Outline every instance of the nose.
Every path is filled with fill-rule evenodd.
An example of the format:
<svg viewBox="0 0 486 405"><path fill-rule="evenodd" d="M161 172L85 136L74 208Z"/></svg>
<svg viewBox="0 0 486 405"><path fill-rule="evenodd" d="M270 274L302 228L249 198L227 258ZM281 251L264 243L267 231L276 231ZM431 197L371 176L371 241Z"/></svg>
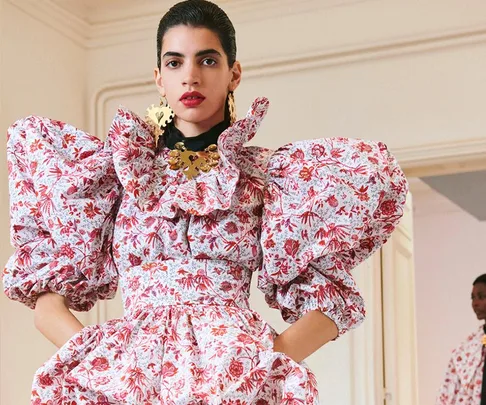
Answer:
<svg viewBox="0 0 486 405"><path fill-rule="evenodd" d="M472 301L472 308L475 310L479 309L479 304L478 300L474 299Z"/></svg>
<svg viewBox="0 0 486 405"><path fill-rule="evenodd" d="M185 86L191 87L199 85L201 80L200 77L200 71L199 66L195 63L187 63L183 78L183 83L181 83Z"/></svg>

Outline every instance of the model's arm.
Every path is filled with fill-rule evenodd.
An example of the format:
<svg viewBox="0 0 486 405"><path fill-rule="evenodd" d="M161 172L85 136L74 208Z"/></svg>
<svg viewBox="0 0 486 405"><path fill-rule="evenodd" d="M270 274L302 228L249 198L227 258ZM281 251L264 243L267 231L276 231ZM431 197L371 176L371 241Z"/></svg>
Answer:
<svg viewBox="0 0 486 405"><path fill-rule="evenodd" d="M60 295L53 293L46 293L38 297L35 309L35 326L46 338L59 348L65 344L69 339L84 327L80 322L71 312L68 308L65 298Z"/></svg>
<svg viewBox="0 0 486 405"><path fill-rule="evenodd" d="M274 350L285 353L295 361L300 362L316 351L326 343L336 338L338 334L338 330L335 323L331 319L320 312L316 310L307 313L274 340Z"/></svg>

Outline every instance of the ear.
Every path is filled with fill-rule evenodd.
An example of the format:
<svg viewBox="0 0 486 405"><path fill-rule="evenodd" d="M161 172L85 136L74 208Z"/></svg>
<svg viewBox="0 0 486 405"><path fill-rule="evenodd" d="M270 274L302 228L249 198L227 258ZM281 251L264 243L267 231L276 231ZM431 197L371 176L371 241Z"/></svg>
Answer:
<svg viewBox="0 0 486 405"><path fill-rule="evenodd" d="M231 79L229 86L229 91L235 91L236 89L239 85L241 81L242 75L242 69L241 65L239 61L235 61L231 69L232 76Z"/></svg>
<svg viewBox="0 0 486 405"><path fill-rule="evenodd" d="M158 68L155 68L154 71L154 78L156 86L158 89L158 90L162 97L165 97L165 86L164 88L162 77Z"/></svg>

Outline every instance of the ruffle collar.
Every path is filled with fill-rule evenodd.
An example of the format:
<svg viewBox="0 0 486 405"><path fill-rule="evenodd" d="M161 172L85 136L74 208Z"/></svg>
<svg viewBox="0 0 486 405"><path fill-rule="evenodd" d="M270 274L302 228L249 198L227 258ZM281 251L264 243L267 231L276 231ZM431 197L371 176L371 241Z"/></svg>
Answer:
<svg viewBox="0 0 486 405"><path fill-rule="evenodd" d="M131 196L142 210L168 218L175 218L179 210L198 216L202 216L216 210L226 210L230 208L239 178L238 156L243 146L253 138L268 109L269 103L266 98L258 98L252 104L245 118L238 121L228 128L219 136L218 147L220 161L217 167L192 179L187 179L181 171L170 170L167 160L169 152L168 148L162 148L162 152L156 156L154 138L149 126L139 117L131 111L120 107L113 121L107 139L107 145L112 151L115 168L126 193Z"/></svg>

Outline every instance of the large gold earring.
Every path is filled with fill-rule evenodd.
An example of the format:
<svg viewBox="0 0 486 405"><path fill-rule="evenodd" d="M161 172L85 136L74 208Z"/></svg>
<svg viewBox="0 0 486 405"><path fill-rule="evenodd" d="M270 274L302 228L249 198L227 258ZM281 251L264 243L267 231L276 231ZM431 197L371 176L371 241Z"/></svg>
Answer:
<svg viewBox="0 0 486 405"><path fill-rule="evenodd" d="M229 112L230 120L230 125L232 125L237 121L237 117L235 101L233 90L228 93L228 101L227 99Z"/></svg>
<svg viewBox="0 0 486 405"><path fill-rule="evenodd" d="M161 97L160 105L156 106L152 104L146 111L146 120L148 124L152 127L154 134L155 141L155 145L157 146L159 138L163 133L166 127L173 119L175 115L173 111L168 104L166 97Z"/></svg>

